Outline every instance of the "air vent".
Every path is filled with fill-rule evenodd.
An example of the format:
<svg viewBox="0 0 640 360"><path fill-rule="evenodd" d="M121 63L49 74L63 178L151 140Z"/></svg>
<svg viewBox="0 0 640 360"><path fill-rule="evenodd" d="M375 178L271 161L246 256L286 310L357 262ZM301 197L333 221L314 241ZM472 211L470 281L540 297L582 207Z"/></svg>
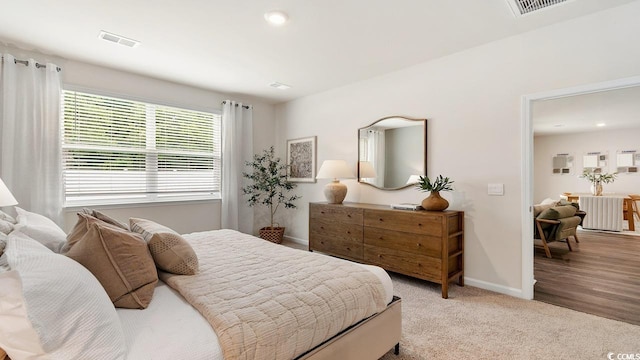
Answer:
<svg viewBox="0 0 640 360"><path fill-rule="evenodd" d="M274 82L269 84L269 86L270 86L277 89L284 90L291 88L291 87L292 86L288 85L278 82Z"/></svg>
<svg viewBox="0 0 640 360"><path fill-rule="evenodd" d="M101 31L99 35L99 38L104 40L107 41L119 44L125 46L129 47L134 48L140 45L140 42L126 37L111 33L105 31Z"/></svg>
<svg viewBox="0 0 640 360"><path fill-rule="evenodd" d="M514 16L518 17L530 14L539 10L546 9L550 7L556 6L571 0L506 0L512 11Z"/></svg>

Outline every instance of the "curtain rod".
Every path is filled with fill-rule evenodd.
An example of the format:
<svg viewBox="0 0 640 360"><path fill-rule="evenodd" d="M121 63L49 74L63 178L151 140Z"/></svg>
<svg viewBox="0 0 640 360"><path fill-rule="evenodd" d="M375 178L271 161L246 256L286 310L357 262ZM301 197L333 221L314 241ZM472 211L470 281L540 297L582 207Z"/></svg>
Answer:
<svg viewBox="0 0 640 360"><path fill-rule="evenodd" d="M251 109L253 107L250 105L242 105L243 108L247 109ZM226 104L227 102L226 100L222 102L222 104ZM236 103L235 105L236 107L240 104Z"/></svg>
<svg viewBox="0 0 640 360"><path fill-rule="evenodd" d="M14 57L14 63L17 64L19 63L24 65L27 66L29 65L29 61L27 60L23 60L15 59ZM41 64L36 62L35 64L36 68L40 69L41 68L45 68L48 66L45 64ZM60 67L56 67L56 71L59 72L62 70ZM2 58L3 62L4 60L4 55Z"/></svg>

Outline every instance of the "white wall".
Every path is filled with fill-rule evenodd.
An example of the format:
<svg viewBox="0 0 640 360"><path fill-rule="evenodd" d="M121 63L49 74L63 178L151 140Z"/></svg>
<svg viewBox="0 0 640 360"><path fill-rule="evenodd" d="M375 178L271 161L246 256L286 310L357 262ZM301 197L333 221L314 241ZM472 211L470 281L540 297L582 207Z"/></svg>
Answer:
<svg viewBox="0 0 640 360"><path fill-rule="evenodd" d="M89 90L95 90L110 94L121 95L143 100L176 106L193 107L199 109L220 110L222 100L234 100L253 105L254 136L253 142L256 152L274 143L275 114L273 105L253 98L221 93L179 84L90 64L40 54L5 45L0 48L11 53L18 58L34 57L38 61L45 59L53 61L62 68L63 87L69 85ZM166 204L143 206L116 206L100 207L106 213L122 221L127 221L128 217L140 217L155 220L182 233L220 228L220 201L201 202ZM64 218L65 230L69 230L76 220L76 209L66 209Z"/></svg>
<svg viewBox="0 0 640 360"><path fill-rule="evenodd" d="M577 177L582 174L583 165L582 156L590 152L600 151L608 154L607 168L603 168L603 171L611 173L616 171L616 152L620 150L635 150L640 151L640 128L620 130L591 132L561 135L535 136L534 141L534 203L538 203L546 198L558 199L563 192L586 193L590 192L590 184L586 179ZM640 193L640 174L619 174L616 180L612 183L603 185L605 193L612 193L631 194ZM552 157L560 153L569 153L574 156L573 170L571 175L552 174Z"/></svg>
<svg viewBox="0 0 640 360"><path fill-rule="evenodd" d="M521 212L522 208L521 97L526 94L632 76L640 74L640 48L631 34L640 34L640 1L631 4L495 42L390 74L279 105L276 109L278 145L282 153L286 139L318 135L318 164L327 159L344 159L354 166L357 160L357 129L385 116L398 115L428 119L428 175L444 174L455 180L455 192L443 194L451 202L451 209L465 210L465 264L468 283L516 295L521 291L522 243ZM319 181L315 184L301 184L297 192L303 196L299 209L281 213L282 220L289 227L288 234L299 239L308 240L308 202L323 201L322 188L327 181ZM347 201L386 204L398 202L418 202L427 195L413 189L385 192L349 180ZM487 183L504 183L505 196L487 196Z"/></svg>

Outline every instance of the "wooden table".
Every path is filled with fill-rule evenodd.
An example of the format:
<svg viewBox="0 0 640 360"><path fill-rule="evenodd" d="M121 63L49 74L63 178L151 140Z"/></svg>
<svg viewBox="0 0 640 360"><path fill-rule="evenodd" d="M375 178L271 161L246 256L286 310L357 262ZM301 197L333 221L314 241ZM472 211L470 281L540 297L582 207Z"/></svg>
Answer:
<svg viewBox="0 0 640 360"><path fill-rule="evenodd" d="M635 231L634 217L634 213L632 204L633 200L627 195L615 194L608 194L603 196L618 197L623 197L624 201L623 209L626 216L626 220L628 221L628 226L630 231ZM593 196L590 194L570 193L572 194L564 194L560 197L565 197L567 201L578 203L580 195L586 195Z"/></svg>

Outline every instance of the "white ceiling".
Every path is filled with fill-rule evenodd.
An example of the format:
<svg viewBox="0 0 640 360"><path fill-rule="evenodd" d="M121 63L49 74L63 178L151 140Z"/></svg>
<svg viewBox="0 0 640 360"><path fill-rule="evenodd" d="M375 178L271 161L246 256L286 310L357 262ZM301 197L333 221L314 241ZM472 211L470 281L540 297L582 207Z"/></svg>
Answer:
<svg viewBox="0 0 640 360"><path fill-rule="evenodd" d="M273 103L286 101L380 75L479 45L566 20L638 0L576 0L520 18L515 18L505 0L241 0L159 0L153 1L131 0L0 0L0 42L21 48L127 71L226 93L256 96ZM97 39L101 29L140 41L142 46L132 49ZM284 27L271 27L263 20L263 14L275 8L289 13L290 21ZM291 85L290 90L278 90L268 86L275 81Z"/></svg>
<svg viewBox="0 0 640 360"><path fill-rule="evenodd" d="M542 101L536 101L533 105L532 117L535 136L611 130L629 129L640 127L640 86L612 90ZM597 124L606 124L600 128Z"/></svg>

